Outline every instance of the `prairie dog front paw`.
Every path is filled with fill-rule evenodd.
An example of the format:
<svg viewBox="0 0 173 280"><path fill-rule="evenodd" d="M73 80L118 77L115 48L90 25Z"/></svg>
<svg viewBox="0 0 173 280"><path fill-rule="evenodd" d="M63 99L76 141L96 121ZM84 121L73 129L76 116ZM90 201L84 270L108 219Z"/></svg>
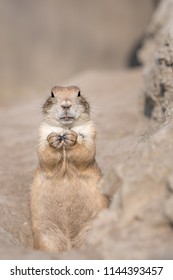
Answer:
<svg viewBox="0 0 173 280"><path fill-rule="evenodd" d="M63 136L63 141L65 146L74 146L76 144L78 135L77 134L77 133L72 130L68 130Z"/></svg>
<svg viewBox="0 0 173 280"><path fill-rule="evenodd" d="M49 145L54 148L58 148L62 147L63 143L63 136L57 133L53 132L49 134L47 138Z"/></svg>

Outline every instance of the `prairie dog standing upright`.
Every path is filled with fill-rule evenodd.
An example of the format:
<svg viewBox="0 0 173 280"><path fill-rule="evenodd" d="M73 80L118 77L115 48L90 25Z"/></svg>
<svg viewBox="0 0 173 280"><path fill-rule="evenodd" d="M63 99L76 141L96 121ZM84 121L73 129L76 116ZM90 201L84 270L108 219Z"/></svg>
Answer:
<svg viewBox="0 0 173 280"><path fill-rule="evenodd" d="M89 104L80 93L80 89L74 86L66 87L58 87L53 88L49 97L43 106L43 119L39 131L39 137L38 152L39 164L34 176L31 192L31 199L30 204L32 224L34 236L34 247L37 249L57 252L70 249L74 247L79 248L84 243L87 232L91 225L92 221L101 210L107 207L108 201L100 192L97 186L101 176L100 170L96 162L95 157L96 149L95 144L96 132L94 124L90 119L90 111Z"/></svg>

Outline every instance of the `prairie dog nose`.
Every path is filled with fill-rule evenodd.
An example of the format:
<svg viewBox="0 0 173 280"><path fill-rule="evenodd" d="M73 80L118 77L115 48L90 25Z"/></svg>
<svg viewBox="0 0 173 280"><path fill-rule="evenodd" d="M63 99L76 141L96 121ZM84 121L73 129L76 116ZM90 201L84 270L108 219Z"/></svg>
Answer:
<svg viewBox="0 0 173 280"><path fill-rule="evenodd" d="M72 106L72 102L71 101L67 99L68 100L63 100L61 104L61 107L64 109L68 109Z"/></svg>

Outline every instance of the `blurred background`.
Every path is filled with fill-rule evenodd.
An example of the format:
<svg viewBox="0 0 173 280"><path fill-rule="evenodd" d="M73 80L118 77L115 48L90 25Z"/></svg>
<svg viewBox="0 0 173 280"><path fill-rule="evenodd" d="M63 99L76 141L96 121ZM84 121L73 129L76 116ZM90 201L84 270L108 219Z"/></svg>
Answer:
<svg viewBox="0 0 173 280"><path fill-rule="evenodd" d="M112 70L138 66L138 62L135 55L136 49L140 46L143 34L146 26L158 1L154 0L48 0L0 0L0 32L1 36L0 51L0 104L10 101L16 97L37 94L49 91L52 86L57 85L72 76L89 69Z"/></svg>

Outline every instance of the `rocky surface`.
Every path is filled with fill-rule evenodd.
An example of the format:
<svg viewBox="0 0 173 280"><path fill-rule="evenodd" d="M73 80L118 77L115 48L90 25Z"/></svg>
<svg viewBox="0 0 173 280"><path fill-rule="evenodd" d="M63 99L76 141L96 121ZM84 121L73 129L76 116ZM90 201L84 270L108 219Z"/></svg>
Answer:
<svg viewBox="0 0 173 280"><path fill-rule="evenodd" d="M173 99L173 78L172 80L173 72L173 16L172 18L173 10L173 0L162 0L157 8L147 29L145 34L144 45L139 52L139 57L141 61L144 65L145 75L145 115L164 122L171 111Z"/></svg>

